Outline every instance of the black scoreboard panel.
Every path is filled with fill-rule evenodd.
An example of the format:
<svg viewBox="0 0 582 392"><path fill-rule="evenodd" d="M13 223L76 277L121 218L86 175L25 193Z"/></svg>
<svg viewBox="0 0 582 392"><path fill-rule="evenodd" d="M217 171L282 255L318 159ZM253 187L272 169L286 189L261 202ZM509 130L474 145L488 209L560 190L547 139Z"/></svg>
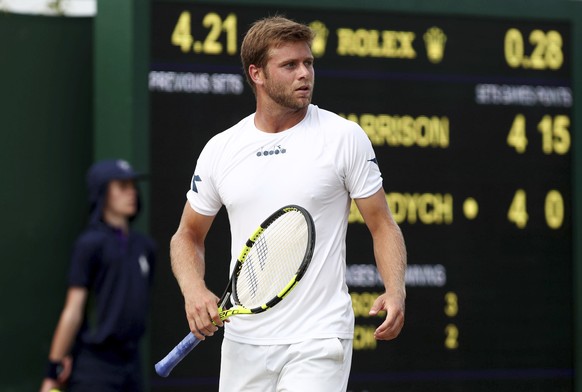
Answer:
<svg viewBox="0 0 582 392"><path fill-rule="evenodd" d="M383 287L375 267L370 236L356 209L352 209L348 234L347 277L356 317L350 391L574 391L573 242L573 50L571 21L545 18L525 19L412 13L177 2L153 2L151 67L150 78L152 132L152 231L164 249L177 225L197 156L208 139L254 111L254 97L243 76L238 51L245 31L254 20L277 12L310 25L317 33L313 46L316 79L313 103L360 124L374 145L384 179L387 200L405 236L408 252L406 325L400 337L390 342L375 342L372 333L382 318L368 318L368 309ZM162 253L154 311L152 354L157 360L187 332L182 300L166 259ZM200 345L167 379L152 377L152 390L216 390L221 338L216 336ZM207 274L210 288L220 291L228 273L229 228L222 210L208 238Z"/></svg>

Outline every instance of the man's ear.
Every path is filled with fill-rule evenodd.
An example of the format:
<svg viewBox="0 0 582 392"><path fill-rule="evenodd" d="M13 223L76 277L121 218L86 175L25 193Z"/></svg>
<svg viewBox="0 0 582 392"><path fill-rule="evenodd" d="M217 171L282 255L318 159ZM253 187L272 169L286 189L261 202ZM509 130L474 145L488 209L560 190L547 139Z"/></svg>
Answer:
<svg viewBox="0 0 582 392"><path fill-rule="evenodd" d="M263 69L258 67L253 64L252 63L249 67L249 75L254 84L259 85L259 84L263 84L263 80L264 76Z"/></svg>

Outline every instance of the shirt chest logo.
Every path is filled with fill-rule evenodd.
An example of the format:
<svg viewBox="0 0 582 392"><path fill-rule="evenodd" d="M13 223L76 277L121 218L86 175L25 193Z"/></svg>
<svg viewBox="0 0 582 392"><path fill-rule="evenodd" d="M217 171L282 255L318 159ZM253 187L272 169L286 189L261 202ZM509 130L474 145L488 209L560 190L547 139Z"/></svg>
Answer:
<svg viewBox="0 0 582 392"><path fill-rule="evenodd" d="M286 148L280 145L276 145L269 148L261 147L261 148L256 154L257 157L275 156L279 155L284 154L287 152Z"/></svg>
<svg viewBox="0 0 582 392"><path fill-rule="evenodd" d="M149 275L150 267L147 259L145 255L142 254L139 258L138 260L141 272L143 277L147 277Z"/></svg>

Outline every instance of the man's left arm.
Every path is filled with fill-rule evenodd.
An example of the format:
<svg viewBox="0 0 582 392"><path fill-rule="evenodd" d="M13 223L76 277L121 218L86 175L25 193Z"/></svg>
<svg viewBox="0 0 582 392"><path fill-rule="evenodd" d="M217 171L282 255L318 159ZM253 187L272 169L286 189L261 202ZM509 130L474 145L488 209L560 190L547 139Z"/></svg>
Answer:
<svg viewBox="0 0 582 392"><path fill-rule="evenodd" d="M405 288L406 250L402 232L394 220L388 206L383 187L372 196L354 200L373 238L374 254L378 270L385 286L385 292L376 299L370 311L370 315L374 316L384 309L387 313L386 318L373 334L377 340L391 340L398 336L404 324L405 312L405 302L406 292Z"/></svg>

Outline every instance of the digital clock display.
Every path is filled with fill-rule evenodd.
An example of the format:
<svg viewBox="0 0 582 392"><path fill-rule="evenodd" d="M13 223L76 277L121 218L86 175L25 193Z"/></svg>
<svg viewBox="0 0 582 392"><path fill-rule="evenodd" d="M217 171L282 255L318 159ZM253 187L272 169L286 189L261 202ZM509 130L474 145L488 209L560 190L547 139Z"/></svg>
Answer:
<svg viewBox="0 0 582 392"><path fill-rule="evenodd" d="M164 248L177 226L198 154L208 139L254 111L256 101L240 67L239 49L245 32L254 20L277 13L310 25L317 35L312 48L315 59L315 89L313 103L358 123L369 137L377 153L389 205L404 234L408 252L406 325L400 337L390 342L375 342L373 332L383 319L367 315L372 302L384 288L375 267L370 235L355 206L349 216L346 277L356 316L353 363L348 391L573 391L573 181L573 58L572 27L569 21L543 18L525 19L304 8L154 1L152 10L150 91L151 95L152 232ZM162 253L154 305L152 355L161 358L188 331L182 301L166 257ZM152 377L152 390L216 390L221 338L206 339L165 381ZM207 240L207 276L209 288L220 291L228 273L229 227L223 210L218 216Z"/></svg>

